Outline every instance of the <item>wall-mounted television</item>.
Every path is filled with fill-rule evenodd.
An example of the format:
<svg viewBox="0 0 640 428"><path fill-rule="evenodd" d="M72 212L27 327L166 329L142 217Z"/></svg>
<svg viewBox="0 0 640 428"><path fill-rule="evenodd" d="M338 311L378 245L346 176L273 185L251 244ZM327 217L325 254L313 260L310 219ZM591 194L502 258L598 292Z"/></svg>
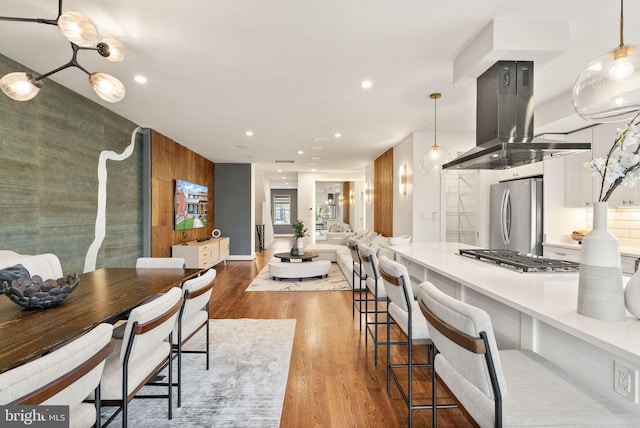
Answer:
<svg viewBox="0 0 640 428"><path fill-rule="evenodd" d="M175 229L180 231L198 228L204 228L207 224L208 196L208 187L183 180L177 179L175 185L175 198L174 202L175 212Z"/></svg>

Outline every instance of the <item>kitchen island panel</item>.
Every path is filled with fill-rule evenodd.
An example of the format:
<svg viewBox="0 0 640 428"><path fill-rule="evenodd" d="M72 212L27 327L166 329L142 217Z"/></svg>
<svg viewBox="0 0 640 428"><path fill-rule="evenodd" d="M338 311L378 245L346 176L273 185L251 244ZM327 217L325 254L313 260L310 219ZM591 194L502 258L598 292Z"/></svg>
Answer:
<svg viewBox="0 0 640 428"><path fill-rule="evenodd" d="M478 260L459 254L459 248L477 248L469 245L454 243L418 243L401 246L386 246L395 252L395 259L401 262L409 261L422 267L423 273L414 275L425 277L448 294L461 300L482 308L490 314L500 348L514 348L531 349L587 382L615 401L640 415L640 405L625 398L614 391L614 361L623 362L629 369L640 371L640 322L629 314L624 322L601 321L577 314L578 273L573 272L547 273L523 273L485 261Z"/></svg>

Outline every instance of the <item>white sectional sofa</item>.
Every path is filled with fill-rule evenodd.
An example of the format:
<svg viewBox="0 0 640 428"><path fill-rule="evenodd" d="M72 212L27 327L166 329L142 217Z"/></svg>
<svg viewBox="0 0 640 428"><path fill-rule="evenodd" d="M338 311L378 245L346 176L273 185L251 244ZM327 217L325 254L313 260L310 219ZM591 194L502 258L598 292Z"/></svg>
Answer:
<svg viewBox="0 0 640 428"><path fill-rule="evenodd" d="M336 244L326 243L312 244L305 247L305 251L318 253L318 260L326 260L337 263L348 282L353 288L353 260L349 249L346 244L346 237L343 244ZM376 249L380 248L380 244L387 241L387 238L374 232L366 231L362 231L355 234L350 234L357 239L361 239L368 245Z"/></svg>

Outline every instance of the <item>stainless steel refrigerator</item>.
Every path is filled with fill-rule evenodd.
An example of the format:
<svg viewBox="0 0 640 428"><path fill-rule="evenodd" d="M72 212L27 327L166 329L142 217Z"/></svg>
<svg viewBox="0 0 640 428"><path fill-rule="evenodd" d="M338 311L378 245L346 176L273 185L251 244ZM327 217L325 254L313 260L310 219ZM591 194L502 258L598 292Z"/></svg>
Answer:
<svg viewBox="0 0 640 428"><path fill-rule="evenodd" d="M490 249L505 249L514 250L524 254L542 255L543 223L542 219L543 187L542 178L528 178L497 183L490 186Z"/></svg>

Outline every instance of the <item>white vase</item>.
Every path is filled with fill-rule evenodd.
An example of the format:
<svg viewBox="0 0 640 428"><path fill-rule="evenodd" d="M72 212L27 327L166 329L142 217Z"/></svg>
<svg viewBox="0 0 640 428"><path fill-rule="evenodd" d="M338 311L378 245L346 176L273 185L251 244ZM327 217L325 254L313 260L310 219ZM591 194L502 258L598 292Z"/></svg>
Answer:
<svg viewBox="0 0 640 428"><path fill-rule="evenodd" d="M625 305L628 311L635 317L640 319L640 268L632 276L627 283L624 290Z"/></svg>
<svg viewBox="0 0 640 428"><path fill-rule="evenodd" d="M607 216L608 204L604 202L595 202L593 209L593 230L582 239L577 309L578 313L589 317L607 321L623 321L625 317L625 309L624 292L622 281L621 261L618 241L616 237L607 230Z"/></svg>
<svg viewBox="0 0 640 428"><path fill-rule="evenodd" d="M303 238L297 238L296 246L298 247L299 254L304 254L304 245Z"/></svg>

